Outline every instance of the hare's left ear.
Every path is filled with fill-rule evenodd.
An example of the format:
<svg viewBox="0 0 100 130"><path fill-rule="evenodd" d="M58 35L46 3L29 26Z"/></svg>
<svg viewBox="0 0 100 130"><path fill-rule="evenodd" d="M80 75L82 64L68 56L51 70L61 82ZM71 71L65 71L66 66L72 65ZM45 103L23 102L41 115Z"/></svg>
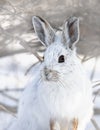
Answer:
<svg viewBox="0 0 100 130"><path fill-rule="evenodd" d="M73 49L75 45L79 40L79 19L75 17L70 17L66 22L63 27L62 38L63 42L65 46L70 48Z"/></svg>
<svg viewBox="0 0 100 130"><path fill-rule="evenodd" d="M39 39L43 45L48 46L52 43L54 42L55 34L54 30L53 29L47 21L43 19L38 16L34 16L32 17L32 21L34 28L35 32L37 35Z"/></svg>

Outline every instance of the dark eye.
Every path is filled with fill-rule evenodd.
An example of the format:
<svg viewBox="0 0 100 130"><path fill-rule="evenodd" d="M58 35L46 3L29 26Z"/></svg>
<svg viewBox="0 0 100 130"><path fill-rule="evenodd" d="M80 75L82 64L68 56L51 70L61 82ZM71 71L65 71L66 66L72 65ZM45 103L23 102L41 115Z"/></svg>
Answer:
<svg viewBox="0 0 100 130"><path fill-rule="evenodd" d="M63 63L65 60L64 55L61 55L58 60L58 63Z"/></svg>

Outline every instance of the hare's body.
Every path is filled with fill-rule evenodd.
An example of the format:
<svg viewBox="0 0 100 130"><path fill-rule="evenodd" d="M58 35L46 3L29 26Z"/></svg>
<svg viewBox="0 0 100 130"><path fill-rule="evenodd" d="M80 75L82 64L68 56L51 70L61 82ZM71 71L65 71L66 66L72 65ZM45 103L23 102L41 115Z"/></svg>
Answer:
<svg viewBox="0 0 100 130"><path fill-rule="evenodd" d="M92 96L92 90L90 82L86 76L80 62L79 61L74 50L69 49L69 48L65 49L63 44L60 44L62 39L61 37L62 33L56 33L55 39L53 42L47 49L44 56L44 61L40 66L35 78L31 79L30 83L23 93L19 106L18 116L18 120L13 123L9 130L49 130L50 128L50 120L58 120L60 123L64 121L67 124L75 118L77 118L79 123L78 130L84 130L85 127L88 122L91 118L93 109ZM60 57L59 59L58 61L58 57ZM35 19L38 20L38 18Z"/></svg>

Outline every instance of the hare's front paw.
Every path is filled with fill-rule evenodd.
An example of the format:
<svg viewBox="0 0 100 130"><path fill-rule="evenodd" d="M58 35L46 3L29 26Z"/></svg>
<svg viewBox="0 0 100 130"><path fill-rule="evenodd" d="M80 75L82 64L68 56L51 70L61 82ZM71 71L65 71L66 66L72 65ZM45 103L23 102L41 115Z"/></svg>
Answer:
<svg viewBox="0 0 100 130"><path fill-rule="evenodd" d="M60 127L60 126L59 122L55 121L56 120L51 120L50 123L50 130L61 130Z"/></svg>
<svg viewBox="0 0 100 130"><path fill-rule="evenodd" d="M65 125L65 122L61 122L55 121L54 120L50 121L50 130L78 130L78 119L76 119L74 118L69 124L69 126L67 121Z"/></svg>
<svg viewBox="0 0 100 130"><path fill-rule="evenodd" d="M74 118L72 122L72 130L77 130L78 128L78 119L76 119Z"/></svg>

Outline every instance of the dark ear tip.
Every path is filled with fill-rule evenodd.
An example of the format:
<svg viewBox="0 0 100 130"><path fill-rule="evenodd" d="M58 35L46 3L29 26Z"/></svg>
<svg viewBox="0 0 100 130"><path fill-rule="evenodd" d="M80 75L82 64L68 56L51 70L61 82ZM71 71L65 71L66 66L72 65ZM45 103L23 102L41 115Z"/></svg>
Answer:
<svg viewBox="0 0 100 130"><path fill-rule="evenodd" d="M33 27L35 22L36 20L37 22L38 17L37 16L33 16L32 19Z"/></svg>
<svg viewBox="0 0 100 130"><path fill-rule="evenodd" d="M40 18L37 16L33 16L32 18L32 22L33 22L38 19Z"/></svg>
<svg viewBox="0 0 100 130"><path fill-rule="evenodd" d="M69 24L72 23L76 23L74 22L79 23L79 18L74 16L75 17L70 17L68 20Z"/></svg>
<svg viewBox="0 0 100 130"><path fill-rule="evenodd" d="M32 22L37 21L39 21L46 22L43 20L44 19L39 16L33 16L32 18Z"/></svg>

